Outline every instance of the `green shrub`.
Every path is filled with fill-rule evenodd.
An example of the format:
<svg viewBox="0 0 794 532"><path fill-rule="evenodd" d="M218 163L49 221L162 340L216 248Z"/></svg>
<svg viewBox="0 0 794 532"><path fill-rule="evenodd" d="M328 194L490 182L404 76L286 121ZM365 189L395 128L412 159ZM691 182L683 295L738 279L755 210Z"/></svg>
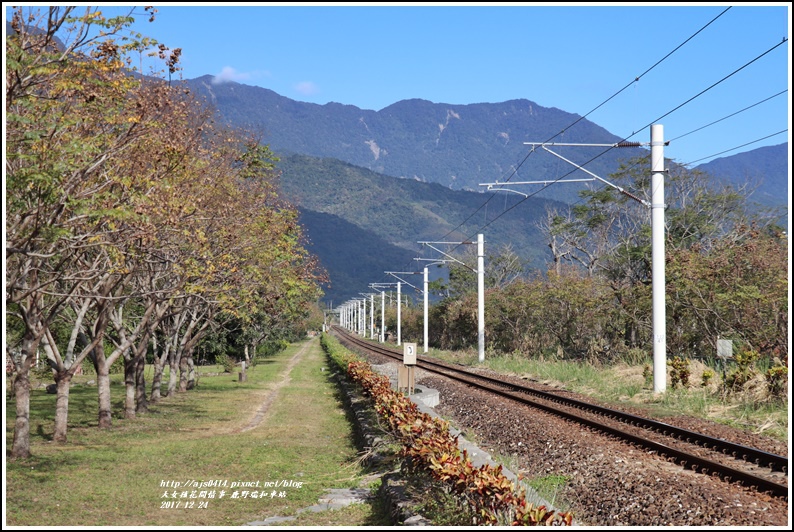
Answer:
<svg viewBox="0 0 794 532"><path fill-rule="evenodd" d="M222 366L225 373L233 373L235 369L236 362L233 358L228 356L228 355L224 353L222 354L216 355L216 363Z"/></svg>
<svg viewBox="0 0 794 532"><path fill-rule="evenodd" d="M770 395L777 397L782 397L786 391L788 368L784 366L774 366L766 371L764 375Z"/></svg>
<svg viewBox="0 0 794 532"><path fill-rule="evenodd" d="M760 357L760 353L751 349L746 349L737 353L735 357L736 368L726 377L724 385L728 391L736 392L740 390L756 375L755 368L755 363Z"/></svg>
<svg viewBox="0 0 794 532"><path fill-rule="evenodd" d="M702 374L701 382L701 386L705 388L709 386L711 380L714 376L715 375L713 370L709 369L705 369Z"/></svg>
<svg viewBox="0 0 794 532"><path fill-rule="evenodd" d="M691 372L689 366L689 362L687 359L677 356L675 356L667 363L672 369L670 373L671 381L671 387L676 388L679 384L684 388L688 387Z"/></svg>

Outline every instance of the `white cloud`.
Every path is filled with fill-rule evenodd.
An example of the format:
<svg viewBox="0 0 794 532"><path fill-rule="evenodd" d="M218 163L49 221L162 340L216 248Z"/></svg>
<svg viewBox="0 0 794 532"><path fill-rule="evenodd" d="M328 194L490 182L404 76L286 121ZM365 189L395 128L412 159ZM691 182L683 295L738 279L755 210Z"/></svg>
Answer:
<svg viewBox="0 0 794 532"><path fill-rule="evenodd" d="M221 71L221 73L215 76L212 81L213 84L218 84L228 82L237 82L250 79L251 75L248 73L237 72L233 67L225 66Z"/></svg>
<svg viewBox="0 0 794 532"><path fill-rule="evenodd" d="M303 95L311 95L315 94L319 92L319 88L312 82L306 81L297 83L294 87L294 89Z"/></svg>

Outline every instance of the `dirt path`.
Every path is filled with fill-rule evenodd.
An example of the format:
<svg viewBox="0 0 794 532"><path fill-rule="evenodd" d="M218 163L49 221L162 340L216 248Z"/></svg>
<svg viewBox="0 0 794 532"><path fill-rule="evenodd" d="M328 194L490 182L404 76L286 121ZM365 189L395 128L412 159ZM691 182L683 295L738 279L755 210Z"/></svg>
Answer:
<svg viewBox="0 0 794 532"><path fill-rule="evenodd" d="M262 403L253 417L246 426L234 431L233 433L240 433L249 431L260 425L263 421L270 407L273 403L280 389L291 381L290 375L292 370L309 349L316 345L317 339L315 339L305 342L301 347L289 361L285 369L279 376L279 378L272 389L268 391Z"/></svg>

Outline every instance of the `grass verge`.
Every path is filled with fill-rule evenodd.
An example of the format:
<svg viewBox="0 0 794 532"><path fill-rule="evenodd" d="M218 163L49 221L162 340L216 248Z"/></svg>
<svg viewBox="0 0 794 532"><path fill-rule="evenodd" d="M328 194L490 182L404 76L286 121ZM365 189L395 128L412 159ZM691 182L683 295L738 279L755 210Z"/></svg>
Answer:
<svg viewBox="0 0 794 532"><path fill-rule="evenodd" d="M788 442L789 426L789 405L787 397L773 398L763 395L758 395L757 391L763 388L760 377L755 379L757 385L754 389L751 384L741 393L725 394L719 387L719 378L713 379L708 387L701 384L703 372L709 369L719 376L718 368L710 368L699 362L689 362L693 372L687 387L673 387L669 381L665 394L653 394L651 385L643 374L647 363L640 361L634 364L624 363L598 366L585 362L531 358L517 354L501 355L488 354L481 366L503 373L536 379L547 384L590 396L614 404L616 409L626 403L647 408L650 412L660 415L687 415L749 430L784 442ZM430 349L429 356L473 366L478 366L476 352L449 352Z"/></svg>

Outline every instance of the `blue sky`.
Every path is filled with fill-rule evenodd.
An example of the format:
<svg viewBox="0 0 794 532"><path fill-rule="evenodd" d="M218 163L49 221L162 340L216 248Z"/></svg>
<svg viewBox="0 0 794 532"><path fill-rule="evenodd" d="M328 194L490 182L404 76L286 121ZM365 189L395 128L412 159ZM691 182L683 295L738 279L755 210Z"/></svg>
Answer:
<svg viewBox="0 0 794 532"><path fill-rule="evenodd" d="M781 2L725 5L676 3L648 5L491 3L487 4L307 4L295 3L159 5L155 22L149 23L141 6L134 10L140 15L134 29L172 48L182 48L182 77L189 79L208 74L224 80L265 87L291 99L319 104L336 102L376 111L404 99L419 98L435 102L461 105L522 99L584 116L622 138L648 143L651 123L662 123L669 144L664 155L683 163L701 164L711 159L789 141L791 121L791 52L788 40L791 27L790 4ZM105 7L105 14L127 12L131 7Z"/></svg>

